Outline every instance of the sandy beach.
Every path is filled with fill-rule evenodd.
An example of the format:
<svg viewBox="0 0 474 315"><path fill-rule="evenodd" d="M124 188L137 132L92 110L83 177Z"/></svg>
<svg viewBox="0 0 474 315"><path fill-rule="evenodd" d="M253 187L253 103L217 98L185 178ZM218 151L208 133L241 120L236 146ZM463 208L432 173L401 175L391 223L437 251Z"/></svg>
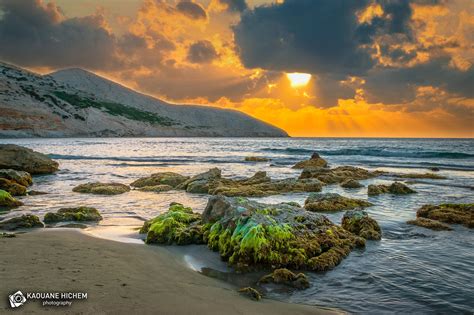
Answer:
<svg viewBox="0 0 474 315"><path fill-rule="evenodd" d="M141 314L328 314L332 311L304 305L288 304L266 299L256 302L240 295L231 285L202 275L188 268L164 247L122 243L95 238L74 230L45 230L21 234L14 238L0 238L0 293L3 298L0 308L0 313L12 311L8 303L8 295L19 290L26 292L87 292L88 300L73 301L71 306L55 306L45 307L37 300L28 301L19 309L22 313L33 314L55 311L69 313L123 314L140 310Z"/></svg>

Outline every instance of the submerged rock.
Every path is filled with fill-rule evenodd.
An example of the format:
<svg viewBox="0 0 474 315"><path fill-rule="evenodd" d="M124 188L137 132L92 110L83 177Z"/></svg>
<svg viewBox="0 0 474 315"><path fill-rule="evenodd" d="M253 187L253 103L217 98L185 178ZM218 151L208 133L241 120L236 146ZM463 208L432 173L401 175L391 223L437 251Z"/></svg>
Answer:
<svg viewBox="0 0 474 315"><path fill-rule="evenodd" d="M447 179L447 177L432 173L423 173L425 174L419 173L412 173L408 174L399 174L395 176L401 178L418 179Z"/></svg>
<svg viewBox="0 0 474 315"><path fill-rule="evenodd" d="M292 167L296 169L313 168L324 168L328 166L328 165L327 161L320 157L318 153L313 153L312 157L308 160L303 161L299 162Z"/></svg>
<svg viewBox="0 0 474 315"><path fill-rule="evenodd" d="M31 196L44 195L48 194L50 193L40 191L30 190L32 191L28 191L27 194Z"/></svg>
<svg viewBox="0 0 474 315"><path fill-rule="evenodd" d="M139 232L142 234L147 234L145 242L149 244L153 243L170 245L175 243L179 245L195 244L199 244L203 243L203 232L201 222L201 215L193 212L191 208L185 207L181 204L177 203L173 203L167 212L159 215L153 219L146 221Z"/></svg>
<svg viewBox="0 0 474 315"><path fill-rule="evenodd" d="M4 190L0 190L0 209L3 208L12 208L21 206L24 204L20 201L19 201L13 197L12 197L10 193Z"/></svg>
<svg viewBox="0 0 474 315"><path fill-rule="evenodd" d="M138 189L138 190L148 192L162 192L169 191L173 189L173 187L169 185L156 185L154 186L146 186L139 188Z"/></svg>
<svg viewBox="0 0 474 315"><path fill-rule="evenodd" d="M59 209L56 213L48 212L44 217L44 223L52 223L68 221L78 221L82 222L87 221L92 221L96 222L102 220L102 217L97 209L92 207L77 207L73 208L63 208Z"/></svg>
<svg viewBox="0 0 474 315"><path fill-rule="evenodd" d="M215 196L210 198L208 203L202 215L202 220L204 232L204 240L210 248L220 253L221 257L231 265L240 270L254 269L260 267L284 267L322 271L332 269L347 256L355 246L365 246L365 240L349 232L334 224L324 216L284 203L273 205L263 204L243 198L232 198L220 196Z"/></svg>
<svg viewBox="0 0 474 315"><path fill-rule="evenodd" d="M331 212L345 210L349 210L357 208L368 207L374 205L366 200L359 199L355 199L342 196L336 193L322 193L320 194L311 194L305 201L305 209L309 211L316 212Z"/></svg>
<svg viewBox="0 0 474 315"><path fill-rule="evenodd" d="M12 233L7 233L4 232L0 233L0 238L12 238L16 237L16 234Z"/></svg>
<svg viewBox="0 0 474 315"><path fill-rule="evenodd" d="M39 220L38 216L27 214L29 215L24 215L0 222L0 229L7 230L13 230L25 228L37 228L44 227L44 224Z"/></svg>
<svg viewBox="0 0 474 315"><path fill-rule="evenodd" d="M414 225L430 229L439 231L440 230L452 230L452 228L448 225L439 221L421 217L419 217L414 220L407 221L407 224Z"/></svg>
<svg viewBox="0 0 474 315"><path fill-rule="evenodd" d="M356 188L365 187L356 180L352 179L348 179L344 181L339 185L344 188L348 188L353 189L351 188Z"/></svg>
<svg viewBox="0 0 474 315"><path fill-rule="evenodd" d="M397 194L407 194L416 193L416 191L410 188L404 184L400 182L395 182L390 185L369 185L368 188L368 195L377 195L386 193Z"/></svg>
<svg viewBox="0 0 474 315"><path fill-rule="evenodd" d="M417 218L426 218L452 224L461 224L469 228L474 228L474 204L442 204L438 205L425 205L420 208L417 212Z"/></svg>
<svg viewBox="0 0 474 315"><path fill-rule="evenodd" d="M238 292L252 299L252 300L259 301L261 300L262 296L259 291L251 287L246 287L238 290Z"/></svg>
<svg viewBox="0 0 474 315"><path fill-rule="evenodd" d="M143 188L141 187L153 186L166 185L170 186L174 188L185 181L190 178L188 176L184 176L173 172L161 172L159 173L155 173L148 177L138 179L131 184L132 187Z"/></svg>
<svg viewBox="0 0 474 315"><path fill-rule="evenodd" d="M364 211L360 210L356 210L354 211L347 211L344 215L342 219L342 227L347 230L359 236L369 240L381 240L381 230L379 225L376 220L370 218L368 214Z"/></svg>
<svg viewBox="0 0 474 315"><path fill-rule="evenodd" d="M118 183L102 183L97 182L91 183L82 184L74 188L73 187L73 192L83 193L87 193L105 195L115 195L124 193L130 191L130 187L126 185Z"/></svg>
<svg viewBox="0 0 474 315"><path fill-rule="evenodd" d="M22 171L25 171L31 174L48 174L56 172L58 169L59 164L43 154L24 147L12 144L0 144L0 168L11 169Z"/></svg>
<svg viewBox="0 0 474 315"><path fill-rule="evenodd" d="M271 282L277 284L281 284L289 286L300 290L309 288L310 286L309 280L305 274L301 273L296 274L285 268L275 269L272 273L262 277L259 281L260 284L270 283Z"/></svg>
<svg viewBox="0 0 474 315"><path fill-rule="evenodd" d="M271 160L269 159L264 157L254 156L247 156L246 158L245 156L245 161L252 162L267 162Z"/></svg>
<svg viewBox="0 0 474 315"><path fill-rule="evenodd" d="M356 180L363 180L375 177L380 175L384 172L376 171L372 172L361 168L350 166L340 166L332 169L328 168L305 168L301 174L299 178L302 179L308 179L310 178L317 179L326 184L332 184L341 183L349 179Z"/></svg>

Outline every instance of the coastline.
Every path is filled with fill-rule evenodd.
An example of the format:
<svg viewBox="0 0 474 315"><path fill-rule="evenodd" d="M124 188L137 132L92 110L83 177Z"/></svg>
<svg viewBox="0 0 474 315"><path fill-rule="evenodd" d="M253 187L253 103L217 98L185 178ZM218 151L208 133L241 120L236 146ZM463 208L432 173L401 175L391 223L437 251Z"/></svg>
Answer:
<svg viewBox="0 0 474 315"><path fill-rule="evenodd" d="M290 304L267 299L257 302L240 295L232 285L203 275L190 269L167 249L159 246L144 246L136 244L124 243L97 238L76 230L44 229L21 234L14 238L0 238L0 271L2 304L0 302L0 313L11 311L8 301L8 295L19 290L26 292L85 292L89 295L87 301L74 301L70 307L58 306L43 307L38 300L30 301L21 306L21 311L27 313L44 313L54 311L70 313L104 313L123 314L140 309L140 313L185 314L336 314L339 311L298 304Z"/></svg>

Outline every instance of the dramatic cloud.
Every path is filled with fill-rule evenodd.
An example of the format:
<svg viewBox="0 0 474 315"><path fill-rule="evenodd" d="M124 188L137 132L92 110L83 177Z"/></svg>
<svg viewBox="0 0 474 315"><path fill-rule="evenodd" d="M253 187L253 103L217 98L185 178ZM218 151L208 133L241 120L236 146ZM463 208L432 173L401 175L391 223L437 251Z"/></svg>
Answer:
<svg viewBox="0 0 474 315"><path fill-rule="evenodd" d="M211 62L219 56L215 49L213 45L210 41L205 40L201 40L194 43L189 47L187 58L190 62L195 63L207 63Z"/></svg>
<svg viewBox="0 0 474 315"><path fill-rule="evenodd" d="M181 1L176 5L176 9L180 12L189 17L193 19L207 19L207 14L205 10L200 4L189 1Z"/></svg>

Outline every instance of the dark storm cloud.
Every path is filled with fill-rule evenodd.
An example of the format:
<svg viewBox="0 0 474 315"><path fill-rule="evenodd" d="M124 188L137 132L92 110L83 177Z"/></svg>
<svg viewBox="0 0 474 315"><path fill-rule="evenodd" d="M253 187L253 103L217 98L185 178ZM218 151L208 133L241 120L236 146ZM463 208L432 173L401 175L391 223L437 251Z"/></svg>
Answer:
<svg viewBox="0 0 474 315"><path fill-rule="evenodd" d="M207 19L207 14L204 8L200 5L196 3L189 1L181 1L176 5L177 10L190 18L195 19Z"/></svg>
<svg viewBox="0 0 474 315"><path fill-rule="evenodd" d="M188 61L195 63L210 63L219 56L215 49L213 45L210 41L205 40L201 40L194 43L189 47L187 57Z"/></svg>
<svg viewBox="0 0 474 315"><path fill-rule="evenodd" d="M248 6L245 0L216 0L221 4L222 4L226 6L228 11L231 12L243 12L246 8L247 10Z"/></svg>

